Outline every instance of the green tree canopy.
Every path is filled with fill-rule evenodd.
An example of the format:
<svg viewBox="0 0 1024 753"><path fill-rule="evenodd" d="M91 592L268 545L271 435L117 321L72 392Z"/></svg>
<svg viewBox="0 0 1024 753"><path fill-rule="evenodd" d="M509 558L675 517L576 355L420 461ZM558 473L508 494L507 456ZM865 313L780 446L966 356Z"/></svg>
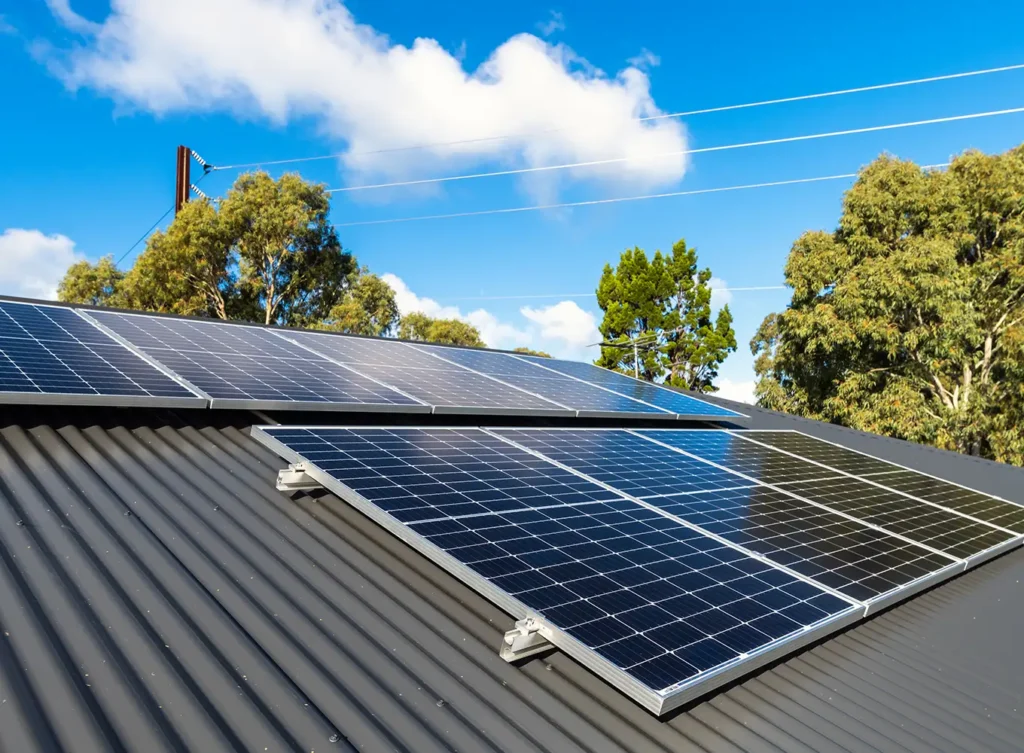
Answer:
<svg viewBox="0 0 1024 753"><path fill-rule="evenodd" d="M764 406L1008 462L1024 464L1024 312L1024 149L1024 145L996 157L970 151L956 158L946 172L927 171L910 162L883 156L867 167L845 197L839 226L833 233L807 232L795 242L785 268L786 283L794 290L789 308L766 318L751 344L759 377L756 396Z"/></svg>
<svg viewBox="0 0 1024 753"><path fill-rule="evenodd" d="M382 337L393 335L399 324L400 316L393 289L379 277L363 269L355 281L345 293L343 299L332 308L327 317L319 326L326 329L361 335Z"/></svg>
<svg viewBox="0 0 1024 753"><path fill-rule="evenodd" d="M472 325L457 319L445 319L433 318L419 312L411 312L401 318L399 329L399 337L403 339L472 347L482 347L486 346L479 331Z"/></svg>
<svg viewBox="0 0 1024 753"><path fill-rule="evenodd" d="M60 301L96 306L109 304L111 298L115 296L125 276L124 272L117 269L112 256L102 257L95 265L85 260L72 264L58 286L57 295Z"/></svg>
<svg viewBox="0 0 1024 753"><path fill-rule="evenodd" d="M360 334L393 335L399 321L393 291L380 279L359 268L355 258L342 247L328 218L329 200L322 185L306 182L296 175L285 175L277 180L262 172L241 175L218 208L206 199L187 202L166 230L154 233L130 270L122 273L108 257L93 265L83 261L70 267L57 292L61 301L113 305L131 309L296 326L322 326Z"/></svg>
<svg viewBox="0 0 1024 753"><path fill-rule="evenodd" d="M529 348L525 347L516 347L513 352L528 355L539 357L548 358L553 357L548 353L543 351L533 350Z"/></svg>
<svg viewBox="0 0 1024 753"><path fill-rule="evenodd" d="M648 381L663 380L672 385L700 391L712 391L718 367L737 346L729 308L725 305L714 317L711 306L710 269L698 269L697 252L681 240L674 245L670 256L657 250L651 260L641 248L623 251L617 267L605 266L597 291L598 302L605 314L599 330L606 342L627 344L639 342L639 375ZM633 347L602 347L597 365L633 375L636 366Z"/></svg>

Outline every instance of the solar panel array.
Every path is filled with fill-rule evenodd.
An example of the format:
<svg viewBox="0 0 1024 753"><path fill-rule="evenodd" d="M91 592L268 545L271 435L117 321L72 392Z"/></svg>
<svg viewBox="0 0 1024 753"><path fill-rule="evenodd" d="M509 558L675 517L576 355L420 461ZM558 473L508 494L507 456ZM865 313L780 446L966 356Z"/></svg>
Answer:
<svg viewBox="0 0 1024 753"><path fill-rule="evenodd" d="M763 662L1022 542L1020 534L896 490L883 489L885 479L898 475L900 485L923 486L935 497L962 499L950 490L969 491L903 468L882 469L867 457L793 433L657 429L401 429L261 427L253 434L285 458L307 464L316 479L513 614L539 618L552 632L552 641L647 707L661 713ZM999 520L1013 521L1024 507L973 492ZM864 469L873 475L858 479L845 469ZM797 447L816 459L797 457Z"/></svg>
<svg viewBox="0 0 1024 753"><path fill-rule="evenodd" d="M0 325L0 401L29 400L31 395L51 395L54 402L100 402L132 404L188 404L218 408L464 413L529 416L645 418L707 420L745 418L739 414L654 385L583 364L494 352L300 330L286 330L218 321L33 304L0 299L5 314ZM75 334L66 329L68 321L76 327Z"/></svg>
<svg viewBox="0 0 1024 753"><path fill-rule="evenodd" d="M354 429L263 427L257 435L287 457L312 463L342 495L399 532L420 549L469 580L475 576L496 599L542 615L568 637L643 686L668 694L775 644L854 613L855 605L744 552L478 429Z"/></svg>
<svg viewBox="0 0 1024 753"><path fill-rule="evenodd" d="M71 404L99 404L204 405L202 398L85 320L70 308L0 300L0 402L59 402Z"/></svg>
<svg viewBox="0 0 1024 753"><path fill-rule="evenodd" d="M308 407L327 409L400 410L410 412L429 412L429 407L410 397L320 356L299 348L268 329L223 323L98 311L88 314L139 350L172 370L211 398L215 407L244 407L262 409Z"/></svg>
<svg viewBox="0 0 1024 753"><path fill-rule="evenodd" d="M404 342L373 340L304 332L289 332L288 337L309 348L374 378L400 389L435 407L436 412L470 412L475 409L492 413L544 414L572 416L576 413L563 406L508 385L491 377L462 367L432 355Z"/></svg>

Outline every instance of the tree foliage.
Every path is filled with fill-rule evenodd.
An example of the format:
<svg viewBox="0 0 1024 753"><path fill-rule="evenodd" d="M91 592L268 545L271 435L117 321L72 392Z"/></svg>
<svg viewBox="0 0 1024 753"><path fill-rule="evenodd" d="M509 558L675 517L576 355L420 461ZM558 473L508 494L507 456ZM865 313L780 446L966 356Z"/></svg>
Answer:
<svg viewBox="0 0 1024 753"><path fill-rule="evenodd" d="M553 357L549 353L542 351L535 350L525 347L516 347L512 352L538 357L549 358Z"/></svg>
<svg viewBox="0 0 1024 753"><path fill-rule="evenodd" d="M117 269L112 256L100 258L95 264L82 260L71 265L58 286L57 295L59 300L64 302L98 306L107 304L117 292L125 276L123 271Z"/></svg>
<svg viewBox="0 0 1024 753"><path fill-rule="evenodd" d="M359 266L352 254L344 250L328 218L329 200L322 185L305 182L298 175L285 175L276 180L262 172L241 175L218 208L206 199L187 202L167 229L153 234L129 271L119 271L111 259L73 264L60 284L58 295L63 301L196 316L205 316L293 326L323 327L357 334L390 335L398 328L398 312L391 287Z"/></svg>
<svg viewBox="0 0 1024 753"><path fill-rule="evenodd" d="M361 335L382 337L393 335L398 327L400 316L393 289L379 277L370 273L364 269L345 293L341 301L331 309L326 319L318 325L320 328Z"/></svg>
<svg viewBox="0 0 1024 753"><path fill-rule="evenodd" d="M402 317L399 326L399 337L403 339L472 347L484 347L485 343L476 327L460 320L433 318L419 312L412 312Z"/></svg>
<svg viewBox="0 0 1024 753"><path fill-rule="evenodd" d="M293 174L286 174L276 181L263 171L240 176L221 205L218 214L224 231L230 239L238 269L237 285L243 297L260 311L265 324L304 326L323 320L335 305L342 301L358 268L352 255L344 251L329 218L329 198L322 185L310 183Z"/></svg>
<svg viewBox="0 0 1024 753"><path fill-rule="evenodd" d="M598 302L605 314L599 330L607 343L639 343L639 364L635 363L633 347L602 347L597 365L633 375L638 364L641 378L651 381L665 380L669 384L695 390L712 391L718 367L737 348L730 310L725 306L713 317L710 286L711 270L698 268L696 251L680 240L673 247L671 255L656 251L651 260L640 247L624 251L616 268L606 264L597 291Z"/></svg>
<svg viewBox="0 0 1024 753"><path fill-rule="evenodd" d="M832 233L808 232L795 242L785 267L786 282L794 290L789 308L766 318L752 342L759 379L756 396L764 406L1008 462L1024 464L1024 310L1024 149L1024 145L996 157L970 151L956 158L946 172L925 171L914 164L884 156L867 167L845 197L839 227Z"/></svg>

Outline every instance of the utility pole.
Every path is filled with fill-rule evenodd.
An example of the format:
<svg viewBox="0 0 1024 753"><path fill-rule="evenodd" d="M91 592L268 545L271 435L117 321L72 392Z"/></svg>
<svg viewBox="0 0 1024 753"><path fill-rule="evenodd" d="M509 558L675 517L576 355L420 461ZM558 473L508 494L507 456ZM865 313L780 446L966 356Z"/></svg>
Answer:
<svg viewBox="0 0 1024 753"><path fill-rule="evenodd" d="M176 169L175 210L175 216L180 212L183 206L190 198L191 184L190 180L191 150L185 146L177 146Z"/></svg>

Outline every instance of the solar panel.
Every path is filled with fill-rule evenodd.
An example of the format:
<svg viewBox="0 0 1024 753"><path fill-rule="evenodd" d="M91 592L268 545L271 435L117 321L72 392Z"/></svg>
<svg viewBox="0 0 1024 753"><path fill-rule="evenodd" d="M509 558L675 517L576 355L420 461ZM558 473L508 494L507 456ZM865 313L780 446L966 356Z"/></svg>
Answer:
<svg viewBox="0 0 1024 753"><path fill-rule="evenodd" d="M886 527L919 531L910 537L977 563L1020 541L1024 530L1024 507L952 484L797 432L779 431L746 431L733 433L749 442L770 448L789 457L802 456L819 465L824 471L837 473L834 481L808 485L786 483L785 487L806 496L813 494L834 507L842 506L858 517L865 517L870 512L856 512L860 507L849 495L857 493L865 504L871 503L879 521L887 520Z"/></svg>
<svg viewBox="0 0 1024 753"><path fill-rule="evenodd" d="M632 378L625 375L582 362L522 355L517 357L527 361L539 367L555 371L611 390L619 394L655 405L675 413L681 418L692 420L711 419L746 418L742 414L665 388L658 385Z"/></svg>
<svg viewBox="0 0 1024 753"><path fill-rule="evenodd" d="M1024 507L1008 502L923 474L908 470L899 470L867 477L873 482L899 491L1020 534L1024 534Z"/></svg>
<svg viewBox="0 0 1024 753"><path fill-rule="evenodd" d="M252 435L290 461L307 463L305 472L512 614L539 617L551 631L552 642L653 711L659 714L780 654L848 623L864 612L861 607L732 546L477 429L254 427Z"/></svg>
<svg viewBox="0 0 1024 753"><path fill-rule="evenodd" d="M426 353L433 353L446 360L463 366L577 411L580 417L621 417L626 416L652 418L675 419L674 413L650 404L636 400L606 389L559 374L536 367L532 364L508 354L490 351L447 347L417 345L415 347Z"/></svg>
<svg viewBox="0 0 1024 753"><path fill-rule="evenodd" d="M0 300L0 402L174 406L205 407L206 401L68 308Z"/></svg>
<svg viewBox="0 0 1024 753"><path fill-rule="evenodd" d="M575 412L537 396L524 392L465 368L430 355L402 342L365 339L338 335L288 331L287 336L307 347L376 380L396 388L433 406L437 413L461 413L484 412L491 414L548 415L574 416Z"/></svg>
<svg viewBox="0 0 1024 753"><path fill-rule="evenodd" d="M90 311L90 316L145 354L174 372L211 398L211 407L243 407L253 409L297 409L429 412L431 408L412 398L298 346L268 329L227 323L98 311Z"/></svg>
<svg viewBox="0 0 1024 753"><path fill-rule="evenodd" d="M963 568L957 560L788 494L759 484L759 479L745 477L651 441L652 437L665 444L686 443L694 434L714 435L710 432L655 430L634 433L616 429L507 429L494 429L496 434L645 502L661 510L860 601L872 603L873 608ZM740 439L726 435L725 439L741 445Z"/></svg>
<svg viewBox="0 0 1024 753"><path fill-rule="evenodd" d="M1024 506L986 494L843 447L796 432L786 431L750 431L743 434L748 438L780 450L804 457L841 472L863 477L873 482L981 521L1024 535Z"/></svg>

